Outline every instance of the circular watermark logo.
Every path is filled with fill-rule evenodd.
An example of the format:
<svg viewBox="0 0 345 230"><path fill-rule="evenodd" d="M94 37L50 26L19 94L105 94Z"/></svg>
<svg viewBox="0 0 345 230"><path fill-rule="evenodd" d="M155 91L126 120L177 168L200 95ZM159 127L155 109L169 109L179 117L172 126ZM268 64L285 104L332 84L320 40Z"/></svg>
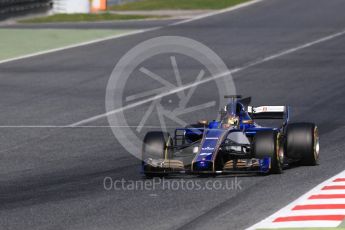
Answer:
<svg viewBox="0 0 345 230"><path fill-rule="evenodd" d="M148 130L157 130L174 132L174 127L182 128L200 119L216 119L219 111L226 103L223 95L236 94L231 74L226 65L218 55L208 47L197 41L188 38L176 36L162 36L145 41L134 47L121 58L113 70L107 85L105 102L108 121L117 140L130 153L141 160L141 154L143 137Z"/></svg>

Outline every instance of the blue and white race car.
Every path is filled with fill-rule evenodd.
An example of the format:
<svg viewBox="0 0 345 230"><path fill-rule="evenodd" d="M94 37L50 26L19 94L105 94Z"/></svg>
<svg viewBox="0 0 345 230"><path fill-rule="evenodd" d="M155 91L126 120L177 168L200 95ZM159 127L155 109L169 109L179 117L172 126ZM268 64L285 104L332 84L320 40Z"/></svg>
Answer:
<svg viewBox="0 0 345 230"><path fill-rule="evenodd" d="M176 128L174 136L162 131L148 132L144 138L142 152L142 164L144 174L149 177L177 173L204 174L217 174L247 172L272 173L282 173L284 166L294 162L298 162L304 165L317 165L319 158L319 137L317 125L310 123L289 123L289 106L249 106L250 98L243 98L236 96L225 96L230 101L220 113L220 119L209 122L205 120L200 121L196 124L181 128ZM281 127L263 127L255 122L262 119L282 119Z"/></svg>

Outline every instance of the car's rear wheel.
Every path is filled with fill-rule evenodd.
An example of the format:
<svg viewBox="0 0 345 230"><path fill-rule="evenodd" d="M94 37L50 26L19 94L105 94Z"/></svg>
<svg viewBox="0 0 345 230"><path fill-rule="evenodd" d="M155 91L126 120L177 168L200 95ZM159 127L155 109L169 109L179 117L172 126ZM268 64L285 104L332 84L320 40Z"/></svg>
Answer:
<svg viewBox="0 0 345 230"><path fill-rule="evenodd" d="M162 160L171 159L173 153L170 147L173 145L173 141L169 133L157 131L153 131L155 132L148 132L145 136L143 141L142 154L142 162L144 174L148 177L159 176L161 176L163 172L161 172L156 168L151 165L144 162L148 160L148 159L155 160Z"/></svg>
<svg viewBox="0 0 345 230"><path fill-rule="evenodd" d="M261 159L269 157L271 159L269 173L279 174L282 173L283 169L284 154L282 152L282 146L281 148L279 137L277 132L272 130L269 130L265 131L261 131L256 134L254 140L254 149L255 157Z"/></svg>
<svg viewBox="0 0 345 230"><path fill-rule="evenodd" d="M312 123L292 123L287 126L286 133L286 148L287 156L291 158L300 160L301 164L309 166L313 166L318 164L319 160L319 136L318 129L316 125Z"/></svg>

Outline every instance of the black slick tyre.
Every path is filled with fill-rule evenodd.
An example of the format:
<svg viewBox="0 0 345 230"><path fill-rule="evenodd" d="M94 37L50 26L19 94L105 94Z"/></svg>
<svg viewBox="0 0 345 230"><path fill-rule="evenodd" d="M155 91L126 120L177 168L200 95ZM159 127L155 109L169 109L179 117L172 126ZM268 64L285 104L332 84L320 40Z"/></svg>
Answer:
<svg viewBox="0 0 345 230"><path fill-rule="evenodd" d="M268 130L266 131L261 131L256 134L254 140L254 149L255 157L261 159L266 157L270 157L271 161L270 170L269 168L269 173L274 174L279 174L283 172L283 163L282 154L279 154L280 143L279 140L277 132L273 130Z"/></svg>
<svg viewBox="0 0 345 230"><path fill-rule="evenodd" d="M312 123L292 123L287 126L286 133L286 148L287 156L291 158L300 160L302 165L311 166L317 165L319 161L319 136L318 129L316 125Z"/></svg>

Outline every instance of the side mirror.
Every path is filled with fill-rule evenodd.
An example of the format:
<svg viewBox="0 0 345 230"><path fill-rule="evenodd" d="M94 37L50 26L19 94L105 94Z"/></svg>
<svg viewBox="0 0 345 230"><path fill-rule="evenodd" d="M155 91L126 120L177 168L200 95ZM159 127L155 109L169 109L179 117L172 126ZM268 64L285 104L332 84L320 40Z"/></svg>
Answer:
<svg viewBox="0 0 345 230"><path fill-rule="evenodd" d="M209 124L209 121L207 120L199 120L198 123L202 125L206 125L205 126Z"/></svg>
<svg viewBox="0 0 345 230"><path fill-rule="evenodd" d="M243 120L242 123L245 124L252 124L255 122L252 120Z"/></svg>

